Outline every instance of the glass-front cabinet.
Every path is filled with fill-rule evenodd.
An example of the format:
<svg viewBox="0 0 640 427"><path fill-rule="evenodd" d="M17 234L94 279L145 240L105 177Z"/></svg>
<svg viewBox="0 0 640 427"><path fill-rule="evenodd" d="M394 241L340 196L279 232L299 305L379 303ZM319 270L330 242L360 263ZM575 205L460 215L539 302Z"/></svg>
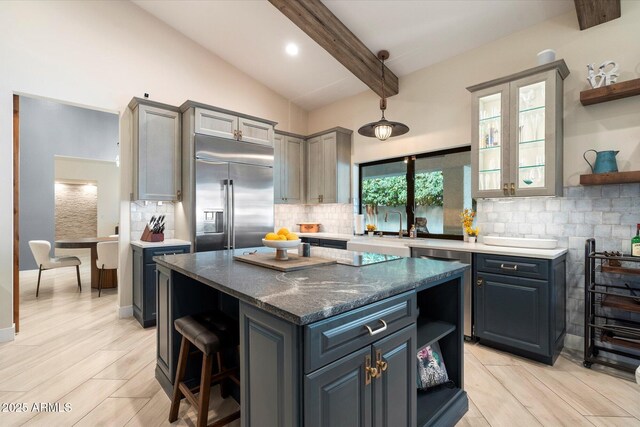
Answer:
<svg viewBox="0 0 640 427"><path fill-rule="evenodd" d="M564 61L560 60L519 73L468 88L472 93L472 186L474 198L485 198L527 196L553 196L562 194L562 151L563 81L569 72Z"/></svg>

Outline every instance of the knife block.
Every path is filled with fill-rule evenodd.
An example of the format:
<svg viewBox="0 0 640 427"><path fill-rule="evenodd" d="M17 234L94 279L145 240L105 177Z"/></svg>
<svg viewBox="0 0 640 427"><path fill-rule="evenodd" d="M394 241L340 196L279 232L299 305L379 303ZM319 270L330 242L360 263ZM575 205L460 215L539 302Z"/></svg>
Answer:
<svg viewBox="0 0 640 427"><path fill-rule="evenodd" d="M162 233L152 233L148 226L145 226L145 228L140 239L141 241L152 242L160 242L164 241L164 234Z"/></svg>

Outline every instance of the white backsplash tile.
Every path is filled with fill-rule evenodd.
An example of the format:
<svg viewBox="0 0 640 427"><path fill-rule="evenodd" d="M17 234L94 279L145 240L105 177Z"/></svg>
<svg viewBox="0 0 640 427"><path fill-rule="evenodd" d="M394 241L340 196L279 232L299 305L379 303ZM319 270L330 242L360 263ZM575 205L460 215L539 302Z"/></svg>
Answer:
<svg viewBox="0 0 640 427"><path fill-rule="evenodd" d="M139 240L146 225L152 216L165 215L165 228L164 235L165 239L170 239L174 238L175 226L174 205L170 202L164 202L160 205L156 202L152 202L136 201L132 201L130 205L131 222L130 237L131 241Z"/></svg>
<svg viewBox="0 0 640 427"><path fill-rule="evenodd" d="M320 229L321 232L345 234L353 235L353 226L354 208L352 204L331 204L309 205L295 205L275 204L275 229L286 227L295 232L299 231L298 223L305 222L317 222L321 224Z"/></svg>

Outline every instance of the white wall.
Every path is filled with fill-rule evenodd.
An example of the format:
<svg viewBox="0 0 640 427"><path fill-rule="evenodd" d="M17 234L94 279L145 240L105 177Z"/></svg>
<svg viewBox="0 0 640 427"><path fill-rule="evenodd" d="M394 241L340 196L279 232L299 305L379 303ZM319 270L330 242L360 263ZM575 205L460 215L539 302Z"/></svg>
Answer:
<svg viewBox="0 0 640 427"><path fill-rule="evenodd" d="M63 157L55 156L55 180L66 180L95 182L97 187L97 236L107 236L115 233L115 226L119 224L120 176L120 170L114 162L86 159Z"/></svg>
<svg viewBox="0 0 640 427"><path fill-rule="evenodd" d="M126 107L132 96L141 96L147 91L153 100L175 105L190 99L277 121L279 129L302 134L307 134L306 112L146 13L130 2L113 1L67 2L34 1L30 2L0 2L0 125L0 188L0 246L0 338L12 324L12 191L12 94L17 92L36 95L121 113L120 135L121 149L121 267L119 271L119 304L121 308L131 306L131 263L129 259L129 227L131 179L131 117Z"/></svg>
<svg viewBox="0 0 640 427"><path fill-rule="evenodd" d="M620 170L640 170L640 96L586 107L579 104L579 92L589 88L586 78L586 64L593 62L598 66L606 60L613 59L619 63L621 71L618 82L640 77L640 1L622 1L622 18L583 31L579 30L575 11L568 13L427 68L400 78L400 93L388 100L387 119L404 122L412 130L405 136L382 142L353 133L353 161L357 163L470 144L471 126L471 96L466 87L536 66L536 53L547 48L556 49L558 58L564 58L571 72L564 84L565 124L564 186L577 185L580 175L590 171L581 154L590 147L598 150L619 149L618 162ZM357 130L363 124L377 120L380 116L377 97L370 90L309 113L309 133L336 126ZM388 65L393 69L392 59Z"/></svg>

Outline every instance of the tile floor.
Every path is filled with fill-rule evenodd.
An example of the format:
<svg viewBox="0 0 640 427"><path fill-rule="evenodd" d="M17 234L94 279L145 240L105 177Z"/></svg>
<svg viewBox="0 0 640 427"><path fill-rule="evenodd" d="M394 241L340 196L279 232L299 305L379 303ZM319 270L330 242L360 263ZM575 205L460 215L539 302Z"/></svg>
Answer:
<svg viewBox="0 0 640 427"><path fill-rule="evenodd" d="M83 256L82 279L84 285L81 293L77 292L74 269L63 269L44 272L39 299L35 299L37 272L22 272L21 277L21 331L14 342L0 344L0 402L27 403L29 408L37 402L58 402L72 404L70 412L27 412L0 413L0 426L32 425L61 426L155 426L166 425L170 401L154 378L155 360L155 328L143 330L134 319L116 319L116 290L106 290L99 299L96 291L90 292L88 258ZM631 376L615 372L608 374L599 369L588 370L582 367L578 355L567 354L560 357L553 368L481 346L466 344L465 349L465 386L470 398L470 409L458 426L562 426L640 426L640 387L629 380ZM233 400L221 401L218 391L213 389L210 419L233 412L237 406ZM194 426L196 413L184 402L176 425ZM236 427L240 425L237 421L230 425Z"/></svg>

